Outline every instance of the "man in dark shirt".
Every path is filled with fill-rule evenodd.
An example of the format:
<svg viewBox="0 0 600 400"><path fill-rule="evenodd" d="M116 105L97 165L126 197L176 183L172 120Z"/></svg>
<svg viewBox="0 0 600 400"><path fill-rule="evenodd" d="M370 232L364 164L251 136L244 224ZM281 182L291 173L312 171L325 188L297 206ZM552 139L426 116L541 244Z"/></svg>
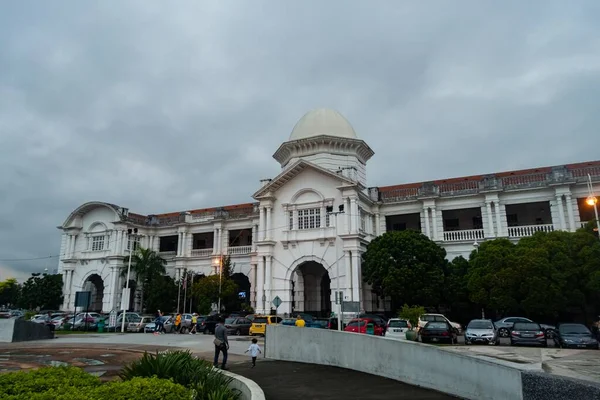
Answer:
<svg viewBox="0 0 600 400"><path fill-rule="evenodd" d="M225 327L223 318L219 318L219 321L215 328L215 337L214 341L215 349L214 363L214 367L218 367L219 356L221 351L223 354L221 369L227 370L226 365L228 355L227 351L229 347L227 336L227 331Z"/></svg>

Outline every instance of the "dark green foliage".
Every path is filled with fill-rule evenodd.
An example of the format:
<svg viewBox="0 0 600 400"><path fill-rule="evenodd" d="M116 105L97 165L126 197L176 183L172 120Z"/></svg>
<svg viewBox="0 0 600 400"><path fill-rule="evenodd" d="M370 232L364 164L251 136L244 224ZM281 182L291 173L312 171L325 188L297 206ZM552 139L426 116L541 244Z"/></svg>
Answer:
<svg viewBox="0 0 600 400"><path fill-rule="evenodd" d="M192 399L193 391L185 387L170 380L153 377L141 378L140 377L125 381L115 381L104 384L93 391L94 399L128 399L151 400L183 400Z"/></svg>
<svg viewBox="0 0 600 400"><path fill-rule="evenodd" d="M147 302L144 296L148 291L151 286L162 285L165 283L164 276L166 272L165 266L168 264L158 253L150 249L146 249L139 247L131 257L131 276L136 278L138 284L141 284L140 295L140 301L143 310L149 309L153 310L158 309L147 307ZM129 260L129 256L124 261L125 265L121 272L122 277L126 277ZM165 310L172 309L172 307L168 308L164 308ZM155 296L152 301L157 301ZM169 288L166 284L164 288Z"/></svg>
<svg viewBox="0 0 600 400"><path fill-rule="evenodd" d="M4 281L0 282L0 307L14 308L19 302L21 294L21 284L20 286L15 278L9 278Z"/></svg>
<svg viewBox="0 0 600 400"><path fill-rule="evenodd" d="M165 313L176 309L178 288L176 282L171 276L165 275L160 276L148 282L145 300L146 306L145 308L150 312L157 310L163 310Z"/></svg>
<svg viewBox="0 0 600 400"><path fill-rule="evenodd" d="M63 286L62 275L58 274L43 274L35 273L22 285L21 294L19 301L20 307L28 309L57 309L62 305L63 299L62 290Z"/></svg>
<svg viewBox="0 0 600 400"><path fill-rule="evenodd" d="M100 380L96 377L91 375L76 367L47 367L28 372L22 371L4 374L0 374L0 393L7 397L1 398L13 398L18 399L33 398L37 399L48 398L56 398L61 394L68 394L75 393L79 390L86 391L101 384ZM27 397L36 394L41 395L52 395L57 397ZM70 399L75 397L66 397ZM86 399L90 397L81 397Z"/></svg>
<svg viewBox="0 0 600 400"><path fill-rule="evenodd" d="M362 272L364 280L373 286L374 291L381 296L390 296L395 304L411 303L426 306L438 306L442 300L442 295L444 288L444 268L447 263L445 250L424 235L418 232L408 230L387 232L373 240L368 246L363 256Z"/></svg>
<svg viewBox="0 0 600 400"><path fill-rule="evenodd" d="M193 356L190 351L169 351L155 354L146 353L141 359L123 368L120 375L123 380L129 380L135 377L154 377L169 379L176 383L194 390L195 398L199 400L219 399L234 400L239 398L239 392L228 388L231 379L212 367L211 363Z"/></svg>

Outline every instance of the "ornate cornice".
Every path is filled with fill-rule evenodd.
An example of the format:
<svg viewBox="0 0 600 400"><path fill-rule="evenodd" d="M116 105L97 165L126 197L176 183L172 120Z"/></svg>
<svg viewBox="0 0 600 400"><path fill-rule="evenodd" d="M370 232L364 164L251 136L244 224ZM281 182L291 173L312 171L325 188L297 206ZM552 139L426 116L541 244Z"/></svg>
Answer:
<svg viewBox="0 0 600 400"><path fill-rule="evenodd" d="M374 154L373 150L362 140L325 135L323 135L302 139L289 141L282 144L274 154L273 156L283 167L288 164L291 159L299 157L304 157L321 153L326 153L338 155L349 155L356 156L364 165Z"/></svg>

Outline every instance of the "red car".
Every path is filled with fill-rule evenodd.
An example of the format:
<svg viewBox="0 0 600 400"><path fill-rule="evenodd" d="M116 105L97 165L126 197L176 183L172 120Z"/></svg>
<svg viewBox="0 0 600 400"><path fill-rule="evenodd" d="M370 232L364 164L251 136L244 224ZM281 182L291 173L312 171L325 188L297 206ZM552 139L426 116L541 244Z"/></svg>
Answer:
<svg viewBox="0 0 600 400"><path fill-rule="evenodd" d="M382 326L378 326L374 320L367 318L357 318L351 320L347 325L343 331L349 332L365 334L367 333L367 325L372 323L374 330L374 335L379 336L384 336L385 332L384 328Z"/></svg>

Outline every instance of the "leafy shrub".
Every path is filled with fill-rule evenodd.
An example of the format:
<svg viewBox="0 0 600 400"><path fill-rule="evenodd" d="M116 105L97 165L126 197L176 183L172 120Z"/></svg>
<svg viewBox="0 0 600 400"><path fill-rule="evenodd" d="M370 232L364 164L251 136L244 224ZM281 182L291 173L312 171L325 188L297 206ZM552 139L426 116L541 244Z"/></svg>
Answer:
<svg viewBox="0 0 600 400"><path fill-rule="evenodd" d="M38 370L14 372L0 375L0 398L10 400L86 400L109 399L154 400L179 400L192 399L194 395L193 391L169 380L154 378L136 378L126 381L115 381L103 384L97 377L91 375L76 367L46 367Z"/></svg>
<svg viewBox="0 0 600 400"><path fill-rule="evenodd" d="M181 400L192 399L192 391L184 387L169 380L155 378L141 378L137 377L127 381L113 381L96 388L92 393L94 399L127 399L138 400Z"/></svg>
<svg viewBox="0 0 600 400"><path fill-rule="evenodd" d="M417 328L419 317L426 313L424 307L420 306L409 306L406 304L404 304L398 315L400 318L409 320L413 328Z"/></svg>
<svg viewBox="0 0 600 400"><path fill-rule="evenodd" d="M240 397L240 392L227 386L233 380L214 368L210 362L194 357L190 351L181 351L177 350L153 354L145 353L141 359L133 362L121 370L120 377L124 380L129 380L138 377L155 377L165 379L170 379L175 383L182 385L193 390L195 395L195 399L202 400L234 400Z"/></svg>

